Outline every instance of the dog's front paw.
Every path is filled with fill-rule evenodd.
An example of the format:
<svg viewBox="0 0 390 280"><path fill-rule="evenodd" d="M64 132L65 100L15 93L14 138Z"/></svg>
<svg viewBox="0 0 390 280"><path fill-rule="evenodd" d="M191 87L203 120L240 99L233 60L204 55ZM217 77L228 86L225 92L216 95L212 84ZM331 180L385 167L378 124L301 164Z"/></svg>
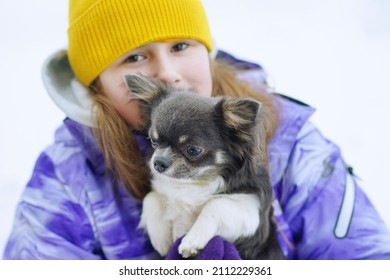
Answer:
<svg viewBox="0 0 390 280"><path fill-rule="evenodd" d="M164 218L165 204L164 198L158 193L154 191L150 191L144 199L143 204L143 208L140 222L139 227L144 229L149 236L151 244L156 251L162 256L166 256L170 248L173 243L172 234L172 226L170 221Z"/></svg>
<svg viewBox="0 0 390 280"><path fill-rule="evenodd" d="M153 247L161 256L165 256L167 255L169 250L173 243L172 234L171 229L169 225L169 222L161 220L157 220L153 219L148 221L148 225L147 230L151 243Z"/></svg>
<svg viewBox="0 0 390 280"><path fill-rule="evenodd" d="M172 245L173 242L172 241L167 235L166 237L160 238L156 238L150 237L150 240L153 247L161 256L165 256L168 254L169 250Z"/></svg>
<svg viewBox="0 0 390 280"><path fill-rule="evenodd" d="M179 253L183 256L181 257L187 258L196 256L199 252L201 250L206 246L209 240L209 239L202 238L201 236L194 236L190 234L187 234L183 239L179 247L178 248Z"/></svg>

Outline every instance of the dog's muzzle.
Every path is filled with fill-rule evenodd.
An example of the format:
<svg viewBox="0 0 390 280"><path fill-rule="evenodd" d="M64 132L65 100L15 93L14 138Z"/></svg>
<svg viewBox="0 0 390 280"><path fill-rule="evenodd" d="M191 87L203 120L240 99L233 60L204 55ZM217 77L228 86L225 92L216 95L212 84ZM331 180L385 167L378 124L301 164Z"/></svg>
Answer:
<svg viewBox="0 0 390 280"><path fill-rule="evenodd" d="M158 172L160 173L164 173L172 164L172 162L171 160L164 157L156 157L153 162L154 169Z"/></svg>

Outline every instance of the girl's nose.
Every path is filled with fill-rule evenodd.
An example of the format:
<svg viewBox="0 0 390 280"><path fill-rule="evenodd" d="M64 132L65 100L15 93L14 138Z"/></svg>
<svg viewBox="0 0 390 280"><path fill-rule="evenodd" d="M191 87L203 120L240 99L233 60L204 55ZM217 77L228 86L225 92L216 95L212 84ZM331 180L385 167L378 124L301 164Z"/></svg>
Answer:
<svg viewBox="0 0 390 280"><path fill-rule="evenodd" d="M180 84L182 79L180 74L175 65L169 58L165 58L167 59L161 59L156 62L154 72L155 70L154 77L155 78L156 78L165 83L172 85L178 85Z"/></svg>

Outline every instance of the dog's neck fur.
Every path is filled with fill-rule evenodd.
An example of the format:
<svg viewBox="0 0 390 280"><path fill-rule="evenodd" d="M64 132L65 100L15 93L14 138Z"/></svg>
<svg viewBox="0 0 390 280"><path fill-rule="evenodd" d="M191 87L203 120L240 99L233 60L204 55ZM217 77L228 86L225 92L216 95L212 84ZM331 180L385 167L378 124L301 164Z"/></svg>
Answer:
<svg viewBox="0 0 390 280"><path fill-rule="evenodd" d="M152 182L153 190L165 196L167 200L176 203L185 204L191 207L201 207L208 201L220 193L224 191L225 187L225 183L222 177L219 176L214 179L216 180L208 181L196 181L188 179L179 179L171 178L161 174L155 173L153 176Z"/></svg>

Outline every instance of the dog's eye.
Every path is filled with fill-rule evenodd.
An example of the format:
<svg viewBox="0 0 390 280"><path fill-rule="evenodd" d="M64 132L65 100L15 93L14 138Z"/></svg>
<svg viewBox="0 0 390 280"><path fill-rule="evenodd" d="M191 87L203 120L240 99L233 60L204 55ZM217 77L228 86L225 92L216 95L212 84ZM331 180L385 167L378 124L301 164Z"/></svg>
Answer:
<svg viewBox="0 0 390 280"><path fill-rule="evenodd" d="M159 144L157 140L153 138L150 138L150 142L153 148L159 147L158 146Z"/></svg>
<svg viewBox="0 0 390 280"><path fill-rule="evenodd" d="M199 147L195 146L191 146L193 145L189 146L188 146L186 151L188 152L186 153L192 157L198 157L203 151L203 149Z"/></svg>

